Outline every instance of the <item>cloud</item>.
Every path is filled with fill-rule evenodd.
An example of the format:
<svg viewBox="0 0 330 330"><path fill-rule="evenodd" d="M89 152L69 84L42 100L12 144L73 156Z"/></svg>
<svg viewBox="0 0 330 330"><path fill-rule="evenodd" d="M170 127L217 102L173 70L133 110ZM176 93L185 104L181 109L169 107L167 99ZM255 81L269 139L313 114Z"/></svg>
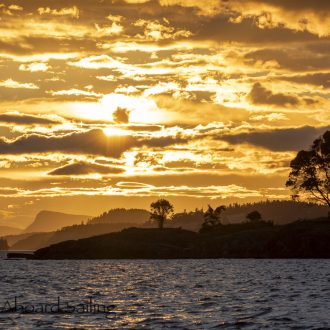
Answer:
<svg viewBox="0 0 330 330"><path fill-rule="evenodd" d="M25 135L13 141L8 142L0 139L0 154L11 154L34 153L43 153L56 152L78 154L102 155L116 158L135 144L135 139L127 136L121 136L107 137L102 130L96 129L84 132L77 132L60 136L48 136L33 134L29 135Z"/></svg>
<svg viewBox="0 0 330 330"><path fill-rule="evenodd" d="M79 18L79 11L78 7L74 6L72 7L66 7L58 9L52 9L48 7L41 7L37 9L37 11L39 14L40 15L44 15L63 16L70 16L77 19Z"/></svg>
<svg viewBox="0 0 330 330"><path fill-rule="evenodd" d="M116 70L125 69L129 66L107 55L103 54L101 55L94 55L84 58L80 59L79 61L73 62L69 62L69 66L70 65L82 68L91 69L102 69L100 68L112 69Z"/></svg>
<svg viewBox="0 0 330 330"><path fill-rule="evenodd" d="M10 78L11 79L3 80L5 81L0 81L0 87L2 87L14 89L38 89L40 88L36 85L32 83L22 83L15 81L14 80Z"/></svg>
<svg viewBox="0 0 330 330"><path fill-rule="evenodd" d="M243 19L239 24L229 20L229 17L224 15L219 15L209 19L199 28L198 33L195 33L192 39L203 41L208 40L215 41L219 43L228 42L236 42L244 44L285 44L295 42L304 42L317 40L316 36L306 31L294 31L282 26L262 29L255 24L255 20L252 18Z"/></svg>
<svg viewBox="0 0 330 330"><path fill-rule="evenodd" d="M49 68L49 67L46 63L40 62L35 62L37 63L22 64L19 66L19 70L23 71L34 72L46 72Z"/></svg>
<svg viewBox="0 0 330 330"><path fill-rule="evenodd" d="M129 115L130 111L128 109L122 108L116 108L118 109L114 111L112 115L113 119L116 123L128 123L129 121Z"/></svg>
<svg viewBox="0 0 330 330"><path fill-rule="evenodd" d="M298 46L294 48L275 49L269 48L260 49L255 51L249 52L245 54L246 64L257 64L261 63L266 64L271 63L276 66L284 69L288 69L292 71L303 71L324 70L330 68L330 57L329 52L324 52L322 48L303 46ZM327 42L325 47L329 48L329 44Z"/></svg>
<svg viewBox="0 0 330 330"><path fill-rule="evenodd" d="M37 124L42 125L49 125L58 124L62 122L58 119L50 118L46 116L39 116L26 114L14 113L3 113L5 114L0 114L0 122L9 123L11 123L17 125L33 125Z"/></svg>
<svg viewBox="0 0 330 330"><path fill-rule="evenodd" d="M301 75L287 76L282 76L278 78L280 79L295 82L295 83L313 85L325 88L330 88L330 73L314 73L310 74Z"/></svg>
<svg viewBox="0 0 330 330"><path fill-rule="evenodd" d="M165 147L170 145L186 143L188 140L180 137L154 137L148 138L134 137L126 135L108 136L100 128L82 132L76 132L59 136L47 136L38 134L24 135L12 141L7 141L0 138L0 154L10 154L49 153L56 152L68 154L76 154L99 155L109 157L118 158L126 151L134 147Z"/></svg>
<svg viewBox="0 0 330 330"><path fill-rule="evenodd" d="M80 162L76 163L70 164L56 169L48 173L49 175L60 176L64 176L77 175L75 176L94 174L101 174L105 175L112 174L119 174L124 172L124 170L120 168L111 166L106 166L93 163Z"/></svg>
<svg viewBox="0 0 330 330"><path fill-rule="evenodd" d="M23 9L23 7L16 5L10 5L8 8L11 10L18 11L22 11Z"/></svg>
<svg viewBox="0 0 330 330"><path fill-rule="evenodd" d="M54 96L78 96L95 97L100 97L103 95L101 94L90 91L81 90L77 89L69 89L69 90L51 91L47 92Z"/></svg>
<svg viewBox="0 0 330 330"><path fill-rule="evenodd" d="M157 125L149 125L131 124L133 125L120 126L120 128L125 129L132 130L130 131L145 132L157 132L162 130L163 128L163 126Z"/></svg>
<svg viewBox="0 0 330 330"><path fill-rule="evenodd" d="M217 139L226 141L232 144L242 144L246 143L265 148L273 151L277 151L281 152L286 151L297 151L308 148L316 138L322 135L325 131L330 129L330 126L316 128L308 126L298 128L278 129L266 131L233 134L220 137Z"/></svg>
<svg viewBox="0 0 330 330"><path fill-rule="evenodd" d="M144 37L148 40L152 40L157 41L167 39L188 38L193 34L189 31L185 30L177 30L172 26L169 25L169 21L165 19L163 23L161 23L157 20L153 21L143 20L145 19L138 19L133 25L144 28Z"/></svg>
<svg viewBox="0 0 330 330"><path fill-rule="evenodd" d="M292 105L296 105L299 103L299 99L295 96L287 94L281 93L274 93L264 87L259 83L255 83L252 88L249 94L248 93L248 98L252 103L257 104L261 104L281 106Z"/></svg>
<svg viewBox="0 0 330 330"><path fill-rule="evenodd" d="M194 14L211 17L223 15L228 17L237 24L241 23L245 19L251 19L254 25L260 29L275 28L279 28L284 27L293 31L306 31L321 36L326 36L330 34L328 13L330 9L328 1L320 0L312 3L307 0L300 1L296 0L287 1L283 0L210 0L206 2L195 0L159 0L160 4L167 6L174 6L191 7L198 10Z"/></svg>

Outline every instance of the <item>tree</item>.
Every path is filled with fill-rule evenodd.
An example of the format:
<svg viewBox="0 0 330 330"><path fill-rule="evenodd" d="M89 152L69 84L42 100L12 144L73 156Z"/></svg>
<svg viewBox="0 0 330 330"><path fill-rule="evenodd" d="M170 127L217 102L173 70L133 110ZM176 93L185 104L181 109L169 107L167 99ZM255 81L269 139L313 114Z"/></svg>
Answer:
<svg viewBox="0 0 330 330"><path fill-rule="evenodd" d="M309 199L328 206L330 208L330 195L329 197L330 189L330 131L326 131L323 136L315 140L312 145L307 151L303 150L299 152L295 158L290 162L291 172L285 186L292 188L293 193L293 198L296 199L302 198L303 199Z"/></svg>
<svg viewBox="0 0 330 330"><path fill-rule="evenodd" d="M262 218L261 214L257 211L253 211L249 213L246 215L246 219L247 218L249 222L254 223L259 222L263 219Z"/></svg>
<svg viewBox="0 0 330 330"><path fill-rule="evenodd" d="M221 225L221 216L222 212L226 210L226 207L222 205L214 209L209 205L208 204L208 209L204 214L204 219L203 228L207 228L214 227L220 225Z"/></svg>
<svg viewBox="0 0 330 330"><path fill-rule="evenodd" d="M164 199L161 199L151 204L151 206L150 219L155 221L158 222L159 229L163 229L164 225L164 223L168 220L173 216L174 208L172 204L168 201Z"/></svg>

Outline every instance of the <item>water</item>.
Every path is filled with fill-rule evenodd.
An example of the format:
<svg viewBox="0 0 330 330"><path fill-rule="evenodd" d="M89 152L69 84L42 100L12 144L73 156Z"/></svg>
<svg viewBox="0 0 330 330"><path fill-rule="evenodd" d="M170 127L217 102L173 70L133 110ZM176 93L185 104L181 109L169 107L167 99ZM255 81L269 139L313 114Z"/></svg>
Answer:
<svg viewBox="0 0 330 330"><path fill-rule="evenodd" d="M7 300L13 301L16 295L19 304L56 303L57 297L76 306L80 303L87 303L87 299L92 299L93 303L113 305L109 313L25 314L20 313L0 314L0 329L177 329L330 329L330 260L162 260L56 261L0 260L0 276L2 280L0 291L0 306Z"/></svg>

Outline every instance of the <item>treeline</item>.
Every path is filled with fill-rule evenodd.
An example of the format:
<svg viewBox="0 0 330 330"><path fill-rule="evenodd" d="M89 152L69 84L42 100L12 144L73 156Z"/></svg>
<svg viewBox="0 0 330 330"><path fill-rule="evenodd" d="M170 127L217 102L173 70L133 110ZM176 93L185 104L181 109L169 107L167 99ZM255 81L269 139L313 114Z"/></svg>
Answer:
<svg viewBox="0 0 330 330"><path fill-rule="evenodd" d="M92 224L113 223L123 223L123 222L127 223L142 224L148 221L150 215L148 211L141 209L133 209L115 208L117 209L112 209L107 212L105 212L98 216L88 220L87 224Z"/></svg>

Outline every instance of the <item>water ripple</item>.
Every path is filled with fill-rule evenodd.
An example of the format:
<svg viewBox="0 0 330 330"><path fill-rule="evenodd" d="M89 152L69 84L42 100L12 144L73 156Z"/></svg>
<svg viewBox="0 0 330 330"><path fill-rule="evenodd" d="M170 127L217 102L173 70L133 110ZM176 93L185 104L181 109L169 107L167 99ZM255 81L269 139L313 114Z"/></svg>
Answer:
<svg viewBox="0 0 330 330"><path fill-rule="evenodd" d="M326 260L150 260L68 261L12 261L0 260L0 274L2 281L0 289L0 308L6 300L13 301L15 295L21 303L56 303L57 297L75 304L86 303L90 299L97 303L111 305L111 310L106 314L0 314L0 329L182 329L330 329L330 261Z"/></svg>

